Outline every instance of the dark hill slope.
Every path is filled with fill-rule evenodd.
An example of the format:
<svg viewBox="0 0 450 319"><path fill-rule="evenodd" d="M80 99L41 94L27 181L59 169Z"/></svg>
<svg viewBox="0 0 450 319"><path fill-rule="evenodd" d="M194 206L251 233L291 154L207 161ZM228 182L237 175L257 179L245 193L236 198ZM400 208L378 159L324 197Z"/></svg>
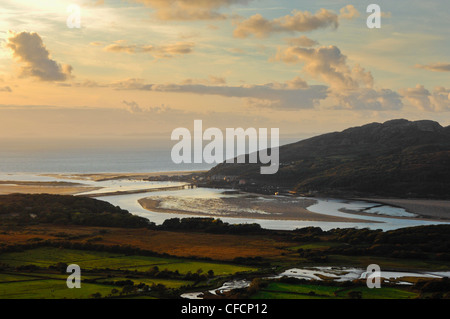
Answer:
<svg viewBox="0 0 450 319"><path fill-rule="evenodd" d="M291 187L301 192L316 191L328 193L386 195L405 197L419 197L450 198L450 127L442 127L439 123L432 121L391 120L382 124L374 123L347 129L341 132L329 133L280 147L280 169L275 175L260 175L260 164L219 164L208 172L210 176L215 175L238 176L245 179L250 179L260 183L274 184Z"/></svg>
<svg viewBox="0 0 450 319"><path fill-rule="evenodd" d="M10 194L10 195L0 195L0 225L17 224L27 225L43 223L48 224L71 225L98 226L112 227L133 228L147 227L151 225L148 219L133 215L127 211L103 201L78 196L39 194Z"/></svg>

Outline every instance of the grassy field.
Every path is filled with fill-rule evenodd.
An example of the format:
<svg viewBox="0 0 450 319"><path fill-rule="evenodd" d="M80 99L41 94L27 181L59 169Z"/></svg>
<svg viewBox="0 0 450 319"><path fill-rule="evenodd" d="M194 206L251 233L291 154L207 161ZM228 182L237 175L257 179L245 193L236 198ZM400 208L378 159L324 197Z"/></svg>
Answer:
<svg viewBox="0 0 450 319"><path fill-rule="evenodd" d="M116 213L117 207L106 207L104 203L83 200L75 210L71 202L77 198L22 196L22 201L15 205L6 204L0 207L0 243L0 298L93 298L103 297L126 298L177 298L185 292L209 291L221 286L227 281L245 279L256 283L248 289L239 289L213 297L247 298L250 294L257 298L415 298L414 290L421 297L450 298L446 281L436 283L418 282L414 287L396 286L387 283L381 290L368 290L364 283L305 282L285 279L267 279L288 269L312 266L341 266L365 269L370 264L377 264L384 270L450 270L450 255L448 248L450 226L431 226L388 232L342 229L325 232L313 227L291 231L276 231L262 230L257 227L243 228L219 223L215 220L173 220L160 226L135 223L129 215L124 223L103 214L103 207ZM68 275L65 271L68 264L78 264L81 269L82 289L68 289L66 283ZM37 221L30 213L35 208L41 213ZM39 205L49 209L42 212ZM264 285L257 286L260 279ZM55 201L51 206L47 200ZM418 279L410 278L414 284Z"/></svg>
<svg viewBox="0 0 450 319"><path fill-rule="evenodd" d="M68 275L69 274L62 274L51 272L47 272L42 274L36 273L14 272L15 273L7 272L0 272L0 283L7 282L32 280L49 279L66 280ZM102 278L102 276L98 274L84 274L82 279L93 279Z"/></svg>
<svg viewBox="0 0 450 319"><path fill-rule="evenodd" d="M275 282L271 282L267 287L262 289L251 297L255 299L348 299L351 292L360 292L363 299L408 299L417 297L417 293L410 292L399 288L385 287L378 289L370 289L364 286L347 288L333 286L306 284L291 284Z"/></svg>
<svg viewBox="0 0 450 319"><path fill-rule="evenodd" d="M80 289L68 289L66 283L67 275L49 274L38 273L30 274L12 274L0 273L0 297L3 299L12 299L16 298L25 299L35 298L46 299L55 299L66 298L70 299L77 298L90 298L92 294L99 293L103 296L109 296L113 288L120 290L120 287L106 284L106 283L119 281L130 280L137 284L143 283L150 286L161 284L168 288L179 288L183 286L195 284L191 281L166 279L133 278L119 277L115 277L104 279L99 279L94 283L87 283L83 282ZM83 279L90 279L99 278L100 274L87 276L83 275Z"/></svg>
<svg viewBox="0 0 450 319"><path fill-rule="evenodd" d="M99 293L103 296L110 294L113 287L105 285L86 283L82 283L81 289L68 289L65 280L45 279L41 279L37 280L31 280L19 282L0 283L0 295L2 299L65 299L63 298L72 299L81 299L90 298L91 295L95 293Z"/></svg>
<svg viewBox="0 0 450 319"><path fill-rule="evenodd" d="M230 264L214 262L207 262L177 258L169 258L142 256L129 256L122 254L116 254L104 252L98 252L77 250L61 249L49 247L44 247L22 252L6 253L0 255L0 262L14 267L32 264L41 267L46 267L57 264L59 262L70 264L77 264L83 269L105 269L146 271L156 266L161 270L166 269L172 271L178 270L182 274L189 272L196 272L200 269L205 272L213 270L215 275L229 275L238 272L252 271L256 270L255 268Z"/></svg>
<svg viewBox="0 0 450 319"><path fill-rule="evenodd" d="M118 254L103 252L76 250L47 247L43 247L25 251L0 254L0 264L6 265L7 270L0 271L0 298L5 299L18 298L22 299L35 298L45 299L80 298L91 298L94 293L103 296L110 296L112 289L116 289L120 292L123 288L121 281L131 280L135 285L144 284L150 287L162 284L167 289L174 289L182 287L195 285L195 281L172 278L154 278L146 276L144 272L149 270L156 266L160 270L178 271L181 277L188 273L206 273L211 269L214 273L214 279L218 276L228 276L240 272L255 272L256 268L217 262L207 262L173 257L168 258ZM81 289L67 289L66 280L69 274L61 273L48 268L59 263L74 264L80 265L82 282ZM34 265L40 268L27 272L16 267Z"/></svg>
<svg viewBox="0 0 450 319"><path fill-rule="evenodd" d="M99 283L110 281L116 281L131 280L136 284L142 283L146 284L150 286L153 284L155 285L160 284L162 284L168 288L179 288L183 286L189 285L193 285L194 281L179 280L171 279L166 279L144 278L136 278L116 277L112 277L114 278L102 279L96 281Z"/></svg>
<svg viewBox="0 0 450 319"><path fill-rule="evenodd" d="M38 225L19 227L4 227L0 226L0 243L7 245L29 244L30 242L42 240L66 240L70 236L70 241L76 243L84 243L91 239L96 237L96 244L108 246L127 245L146 250L183 257L204 257L222 261L231 261L237 257L257 257L270 258L276 260L282 258L288 246L293 246L292 242L284 241L257 235L248 236L240 235L162 231L143 229L135 229L66 225ZM60 237L64 233L67 237Z"/></svg>
<svg viewBox="0 0 450 319"><path fill-rule="evenodd" d="M343 243L331 242L311 242L313 243L309 243L291 247L287 248L290 250L295 251L299 249L309 249L316 250L314 249L321 250L326 249L332 247L337 247L345 245Z"/></svg>
<svg viewBox="0 0 450 319"><path fill-rule="evenodd" d="M341 265L366 266L374 263L379 265L383 269L409 269L433 271L443 270L447 271L450 267L450 263L445 261L436 261L413 259L402 259L385 257L375 256L352 256L332 255L328 255L329 259L327 264L334 265Z"/></svg>

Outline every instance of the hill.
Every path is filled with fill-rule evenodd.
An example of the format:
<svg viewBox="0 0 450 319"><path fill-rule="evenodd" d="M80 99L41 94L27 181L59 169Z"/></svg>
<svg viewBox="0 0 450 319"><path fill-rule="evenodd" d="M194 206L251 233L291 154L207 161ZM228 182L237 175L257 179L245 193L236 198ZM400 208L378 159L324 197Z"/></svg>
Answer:
<svg viewBox="0 0 450 319"><path fill-rule="evenodd" d="M406 197L450 198L450 126L444 128L437 122L425 120L413 121L400 119L379 123L373 123L358 127L349 128L343 131L325 134L280 147L280 167L278 173L271 175L259 175L260 164L234 164L222 163L210 170L207 175L211 180L216 176L232 176L236 179L244 179L258 185L265 184L276 185L290 188L300 192L309 192L314 191L330 194L372 195Z"/></svg>
<svg viewBox="0 0 450 319"><path fill-rule="evenodd" d="M9 195L0 195L0 225L11 224L18 224L22 225L39 224L77 225L115 227L131 228L148 227L150 224L147 219L133 215L127 211L103 201L89 198L65 195L35 194L11 194Z"/></svg>

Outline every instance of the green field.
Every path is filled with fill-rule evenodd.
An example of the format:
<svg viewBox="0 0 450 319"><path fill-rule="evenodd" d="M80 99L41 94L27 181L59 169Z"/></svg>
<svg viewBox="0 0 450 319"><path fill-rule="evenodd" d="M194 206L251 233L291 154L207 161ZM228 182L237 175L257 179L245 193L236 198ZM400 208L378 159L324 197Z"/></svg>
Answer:
<svg viewBox="0 0 450 319"><path fill-rule="evenodd" d="M178 288L182 286L190 285L194 284L194 281L179 280L171 279L165 279L143 278L136 278L116 277L112 277L114 278L102 279L96 281L99 283L101 283L109 281L117 281L130 280L134 282L136 284L142 283L146 284L150 286L153 284L157 285L158 284L162 284L168 288Z"/></svg>
<svg viewBox="0 0 450 319"><path fill-rule="evenodd" d="M151 286L161 284L169 288L177 288L188 285L192 285L194 282L190 281L167 279L134 278L118 277L97 280L96 283L87 283L83 282L80 289L68 289L66 283L67 275L49 274L38 273L34 274L11 274L0 273L0 297L3 299L12 299L16 298L25 299L36 298L55 299L66 298L70 299L77 298L90 298L92 294L99 293L103 296L111 295L111 291L114 287L120 291L122 288L112 285L102 284L105 282L112 282L130 280L136 284L143 283ZM89 276L83 276L83 279L91 278L89 279L99 278L99 275L93 275Z"/></svg>
<svg viewBox="0 0 450 319"><path fill-rule="evenodd" d="M105 285L82 283L81 289L67 289L66 280L44 279L38 279L36 280L31 280L19 282L1 283L0 286L0 295L2 299L61 299L65 298L69 299L82 298L88 298L95 293L100 293L104 296L110 294L113 287Z"/></svg>
<svg viewBox="0 0 450 319"><path fill-rule="evenodd" d="M122 254L117 254L102 252L62 249L47 247L43 247L22 252L6 253L0 255L0 262L14 267L33 264L37 266L46 268L59 262L70 264L76 264L80 266L82 270L104 269L125 270L136 270L141 272L149 270L156 266L161 270L166 269L172 271L178 270L182 274L189 272L195 272L200 269L206 272L213 269L215 275L229 275L238 272L252 271L256 270L255 268L237 265L222 263L207 262L177 258L147 257L149 256L129 256Z"/></svg>
<svg viewBox="0 0 450 319"><path fill-rule="evenodd" d="M63 249L48 247L43 247L21 252L5 253L0 255L0 264L6 265L0 271L0 299L33 299L92 298L92 294L99 294L104 297L113 295L118 297L124 286L120 282L131 280L135 285L144 284L150 287L163 285L167 289L175 289L185 286L192 286L196 284L193 280L184 280L182 276L189 272L206 274L210 270L214 271L214 276L227 276L240 272L254 271L256 268L217 262L206 262L189 259L139 256L90 251ZM69 274L62 273L50 268L58 263L75 264L79 265L81 269L81 289L69 289L65 283ZM148 277L144 272L156 266L161 270L178 271L180 275L175 278L158 278ZM16 267L34 265L40 268L29 271ZM144 295L133 293L133 297L143 297L150 298L155 297L151 293ZM113 289L118 291L112 295ZM207 282L202 280L203 285Z"/></svg>
<svg viewBox="0 0 450 319"><path fill-rule="evenodd" d="M326 249L332 247L337 247L345 245L343 243L331 242L313 242L309 243L292 247L290 247L287 249L295 251L299 249L313 249L311 250L318 249Z"/></svg>
<svg viewBox="0 0 450 319"><path fill-rule="evenodd" d="M341 265L348 265L357 266L359 265L366 266L374 263L379 265L383 269L411 269L432 271L444 270L444 271L448 270L450 266L448 261L434 261L430 260L408 259L403 259L386 257L374 256L353 256L333 255L329 255L327 264L334 265L332 266Z"/></svg>
<svg viewBox="0 0 450 319"><path fill-rule="evenodd" d="M370 289L364 286L347 288L332 286L308 284L291 284L275 282L270 282L268 286L262 289L251 297L255 299L344 299L349 298L349 292L360 292L363 299L408 299L417 297L417 293L410 292L402 289L390 287L385 287L378 289Z"/></svg>
<svg viewBox="0 0 450 319"><path fill-rule="evenodd" d="M5 283L17 281L39 280L44 279L51 279L66 280L68 275L69 274L47 273L40 274L38 273L29 273L13 272L15 273L7 272L0 272L0 283ZM97 279L103 276L92 274L84 274L82 279Z"/></svg>
<svg viewBox="0 0 450 319"><path fill-rule="evenodd" d="M229 263L215 262L173 257L159 257L130 255L115 253L43 247L24 251L0 254L0 299L54 299L93 298L94 296L122 298L157 298L180 295L180 289L190 291L200 288L204 290L213 289L218 283L228 279L232 275L242 272L255 272L257 268ZM314 283L292 283L265 280L266 285L261 285L257 292L250 296L255 299L345 299L359 297L366 299L410 299L419 297L420 292L410 292L407 287L384 286L380 289L369 289L363 283L359 286L340 284L339 285ZM339 264L364 264L375 261L383 267L433 268L434 261L406 260L382 257L330 255L328 263ZM59 263L76 264L81 267L81 289L68 289L66 283L67 275L62 269L54 267ZM324 247L319 243L311 243L301 246L316 249ZM130 287L135 287L132 291L124 291ZM213 275L206 275L212 269ZM202 279L197 275L202 273ZM155 273L154 267L159 268ZM37 267L24 267L32 265ZM412 282L417 281L413 277Z"/></svg>

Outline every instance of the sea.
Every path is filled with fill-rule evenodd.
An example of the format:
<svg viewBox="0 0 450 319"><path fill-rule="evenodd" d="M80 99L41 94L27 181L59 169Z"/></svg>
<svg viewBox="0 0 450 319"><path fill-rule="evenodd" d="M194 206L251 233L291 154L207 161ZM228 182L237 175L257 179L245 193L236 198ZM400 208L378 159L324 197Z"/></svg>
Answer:
<svg viewBox="0 0 450 319"><path fill-rule="evenodd" d="M125 173L179 171L206 170L211 168L216 164L196 163L185 163L177 164L172 161L171 156L172 144L165 146L160 143L146 143L139 141L130 141L128 146L123 140L116 144L109 142L100 141L96 143L92 141L85 142L85 147L80 140L74 146L69 143L47 143L40 141L35 145L31 144L25 148L23 142L19 145L0 141L0 173L37 173L41 174L50 173Z"/></svg>

